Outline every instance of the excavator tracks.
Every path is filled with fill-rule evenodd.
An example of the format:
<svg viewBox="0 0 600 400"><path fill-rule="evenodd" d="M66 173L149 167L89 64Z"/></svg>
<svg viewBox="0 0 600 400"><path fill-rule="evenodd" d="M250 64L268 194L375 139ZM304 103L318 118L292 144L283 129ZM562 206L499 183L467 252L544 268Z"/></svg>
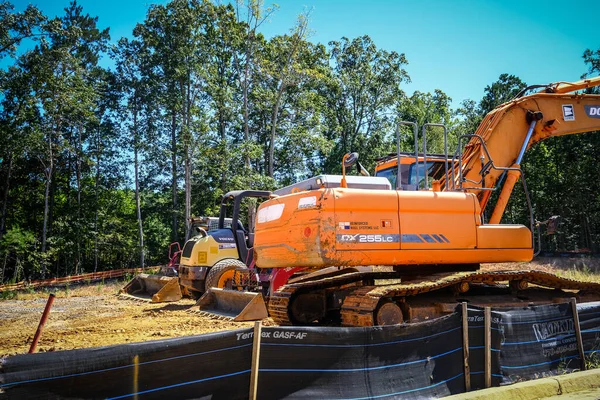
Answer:
<svg viewBox="0 0 600 400"><path fill-rule="evenodd" d="M268 307L269 316L280 326L288 326L293 325L288 315L288 311L291 295L298 289L297 287L285 285L278 290L269 298Z"/></svg>
<svg viewBox="0 0 600 400"><path fill-rule="evenodd" d="M373 281L376 279L390 279L397 278L398 274L394 272L353 272L345 274L310 281L288 284L281 287L273 294L269 298L268 306L269 316L277 323L282 326L294 325L292 319L290 319L289 312L293 299L300 294L307 293L318 290L341 288L345 285L358 284Z"/></svg>
<svg viewBox="0 0 600 400"><path fill-rule="evenodd" d="M581 293L594 293L600 299L600 283L576 281L545 272L533 270L526 271L462 272L412 277L397 284L375 285L373 280L398 278L399 273L353 273L316 281L284 285L269 299L269 312L274 321L281 325L294 325L290 310L297 295L322 290L336 291L346 287L347 293L341 306L341 325L346 326L369 326L378 325L376 313L379 307L387 301L402 305L404 301L445 289L450 288L456 296L468 292L473 285L483 284L493 286L507 281L514 291L526 292L529 285L535 285L542 288L572 290L577 290ZM547 302L553 302L550 297ZM349 293L347 287L351 287Z"/></svg>

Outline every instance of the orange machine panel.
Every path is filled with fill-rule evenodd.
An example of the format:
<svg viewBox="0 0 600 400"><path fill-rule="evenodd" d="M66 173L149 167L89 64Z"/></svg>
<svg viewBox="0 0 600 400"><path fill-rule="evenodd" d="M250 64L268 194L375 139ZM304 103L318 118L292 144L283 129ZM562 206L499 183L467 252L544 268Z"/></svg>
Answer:
<svg viewBox="0 0 600 400"><path fill-rule="evenodd" d="M475 248L477 244L476 225L478 221L478 209L475 195L467 193L451 192L413 191L398 192L399 200L399 214L401 230L401 249L423 249L427 250L450 249L464 249Z"/></svg>
<svg viewBox="0 0 600 400"><path fill-rule="evenodd" d="M372 190L335 189L335 210L336 250L340 251L355 250L400 250L400 242L398 212L398 191Z"/></svg>
<svg viewBox="0 0 600 400"><path fill-rule="evenodd" d="M334 201L333 189L322 189L311 191L306 191L278 197L265 202L258 209L255 237L254 241L257 263L262 268L271 268L295 266L313 266L336 265L327 260L335 256L335 234Z"/></svg>
<svg viewBox="0 0 600 400"><path fill-rule="evenodd" d="M477 238L478 248L483 249L527 249L532 248L532 240L531 231L526 227L522 225L486 225L477 227Z"/></svg>
<svg viewBox="0 0 600 400"><path fill-rule="evenodd" d="M521 261L530 261L532 256L531 240L529 230L523 226L492 225L480 226L479 207L474 195L468 193L388 191L334 188L300 192L274 198L263 203L258 210L254 244L257 264L260 268L313 267L373 265L458 264L467 263Z"/></svg>

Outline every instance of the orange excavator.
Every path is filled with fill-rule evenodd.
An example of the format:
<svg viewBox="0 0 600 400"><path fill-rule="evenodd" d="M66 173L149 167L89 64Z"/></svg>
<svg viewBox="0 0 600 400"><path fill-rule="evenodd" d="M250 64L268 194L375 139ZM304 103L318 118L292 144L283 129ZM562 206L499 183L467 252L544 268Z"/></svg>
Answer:
<svg viewBox="0 0 600 400"><path fill-rule="evenodd" d="M531 211L530 226L499 223L514 186L519 179L525 181L520 165L526 150L536 143L550 137L600 130L600 95L575 93L580 90L600 85L600 77L573 83L560 82L547 85L536 93L521 96L492 110L484 119L476 132L458 139L467 145L452 157L427 155L425 134L422 139L423 150L417 149L418 128L413 124L415 139L415 156L399 153L400 136L398 132L398 154L380 163L375 175L390 177L396 190L389 190L348 187L344 172L338 187L314 186L271 198L259 206L254 241L255 262L258 268L284 272L302 267L306 273L290 277L284 283L270 289L268 305L269 314L278 324L287 325L339 322L346 326L372 326L422 320L451 312L459 301L468 301L472 304L513 306L548 303L576 296L582 301L600 298L600 283L574 281L540 271L479 271L480 263L529 262L534 256L534 219ZM488 222L484 220L484 212L492 194L498 187L500 194Z"/></svg>
<svg viewBox="0 0 600 400"><path fill-rule="evenodd" d="M521 178L527 194L524 176L520 166L525 153L533 144L550 137L600 130L600 95L576 93L581 90L600 85L599 77L574 83L553 83L532 94L519 96L488 113L474 134L460 136L458 150L452 157L448 157L446 128L433 124L425 124L419 147L418 127L413 122L400 122L413 128L415 151L409 154L400 152L400 125L397 131L397 153L379 160L374 177L345 175L345 170L357 161L355 153L344 156L341 176L323 175L262 195L269 198L258 207L253 241L253 259L235 272L236 290L211 289L198 302L196 309L219 314L219 309L260 318L267 315L263 302L250 301L252 292L266 296L269 315L280 325L338 324L349 326L385 325L424 320L452 312L459 301L481 306L519 306L560 302L573 296L583 301L600 300L600 283L574 281L541 271L480 271L480 263L527 262L533 259L535 222L528 195L530 226L499 223L516 182ZM425 132L432 127L444 128L445 154L428 154ZM488 222L485 210L495 189L501 190ZM237 241L250 247L247 232L232 232ZM233 200L248 195L245 191L228 193L225 197Z"/></svg>

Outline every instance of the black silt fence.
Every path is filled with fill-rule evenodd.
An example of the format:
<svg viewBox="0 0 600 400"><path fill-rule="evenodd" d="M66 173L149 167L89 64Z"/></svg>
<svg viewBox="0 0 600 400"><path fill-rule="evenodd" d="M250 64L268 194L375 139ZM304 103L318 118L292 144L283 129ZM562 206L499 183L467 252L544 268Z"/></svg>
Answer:
<svg viewBox="0 0 600 400"><path fill-rule="evenodd" d="M300 398L343 399L390 398L398 397L410 399L437 398L465 391L462 355L462 329L460 315L454 314L430 322L408 325L368 328L297 328L291 329L265 328L262 337L258 391L260 399Z"/></svg>
<svg viewBox="0 0 600 400"><path fill-rule="evenodd" d="M462 332L460 315L455 314L429 322L388 327L360 328L263 328L258 387L258 399L300 398L329 398L348 399L382 397L427 398L441 397L464 391L464 378L462 370ZM248 398L250 378L253 330L249 329L223 333L100 348L14 356L4 360L0 381L0 386L8 398L144 398L192 398L237 399Z"/></svg>
<svg viewBox="0 0 600 400"><path fill-rule="evenodd" d="M578 350L573 312L570 304L565 303L519 309L503 310L495 311L500 319L500 328L502 332L503 338L500 348L500 368L502 376L502 384L506 384L579 370L581 366L581 357ZM586 359L596 356L600 348L600 303L577 304L585 355Z"/></svg>
<svg viewBox="0 0 600 400"><path fill-rule="evenodd" d="M600 365L600 303L589 303L587 304L581 304L577 306L579 316L585 356L587 360L591 361L591 364L595 366Z"/></svg>
<svg viewBox="0 0 600 400"><path fill-rule="evenodd" d="M17 399L80 398L116 399L137 397L141 399L160 398L206 398L247 399L252 353L252 329L237 331L98 348L20 355L9 357L3 361L0 376L0 390L5 391L4 397Z"/></svg>
<svg viewBox="0 0 600 400"><path fill-rule="evenodd" d="M356 399L381 398L437 398L465 391L462 320L460 311L448 316L424 323L386 327L351 328L303 327L266 327L262 329L258 374L258 399L303 398ZM248 399L252 367L253 329L245 329L221 333L99 348L14 356L0 362L0 398L105 398L122 399L185 398ZM509 310L494 310L491 314L491 386L571 371L579 367L580 356L574 340L573 316L569 303ZM485 333L484 310L470 307L467 316L468 324L470 380L472 389L484 388ZM586 357L594 357L600 350L600 302L577 305Z"/></svg>

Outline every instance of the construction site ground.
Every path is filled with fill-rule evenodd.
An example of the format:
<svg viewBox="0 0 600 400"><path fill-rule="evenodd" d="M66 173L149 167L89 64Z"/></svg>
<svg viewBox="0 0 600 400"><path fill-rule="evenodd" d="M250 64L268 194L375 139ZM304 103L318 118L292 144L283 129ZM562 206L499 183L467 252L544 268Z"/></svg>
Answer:
<svg viewBox="0 0 600 400"><path fill-rule="evenodd" d="M124 281L114 281L87 284L74 287L66 287L14 293L10 295L3 293L3 298L12 298L0 300L0 358L11 355L27 353L50 292L55 293L56 298L38 346L38 352L66 350L154 340L252 327L252 322L239 323L215 319L186 311L195 303L192 299L184 299L175 303L146 303L119 299L116 294L119 288L124 285ZM517 270L530 269L540 269L574 279L600 281L600 260L596 259L540 259L530 263L490 264L483 265L482 269L491 271L509 269ZM272 320L266 319L265 325L273 324Z"/></svg>

